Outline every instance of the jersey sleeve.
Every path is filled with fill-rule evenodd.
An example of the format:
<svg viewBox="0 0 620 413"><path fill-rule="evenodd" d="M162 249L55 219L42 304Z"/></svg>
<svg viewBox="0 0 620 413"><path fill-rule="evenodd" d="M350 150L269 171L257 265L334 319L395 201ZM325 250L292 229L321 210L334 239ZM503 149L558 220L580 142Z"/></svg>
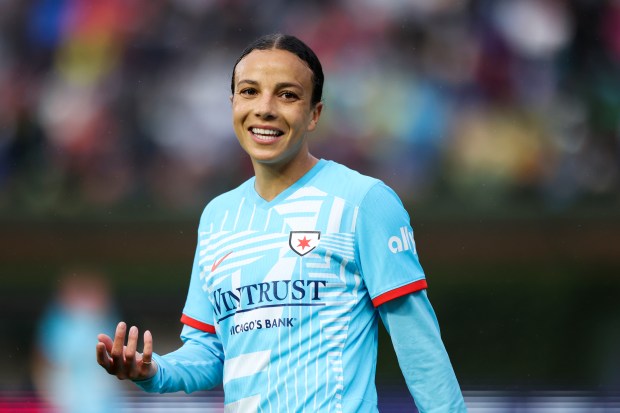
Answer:
<svg viewBox="0 0 620 413"><path fill-rule="evenodd" d="M360 205L357 220L355 233L357 248L357 260L359 269L373 303L375 307L398 297L417 291L425 289L427 285L424 272L420 264L409 216L400 200L394 191L380 181L368 191Z"/></svg>
<svg viewBox="0 0 620 413"><path fill-rule="evenodd" d="M379 307L379 313L390 336L407 386L420 412L443 412L466 413L467 410L460 387L447 352L441 338L437 318L425 290L401 298L393 300Z"/></svg>
<svg viewBox="0 0 620 413"><path fill-rule="evenodd" d="M162 356L153 352L153 359L157 365L157 373L150 379L134 381L134 383L147 392L170 393L180 391L191 393L198 390L206 390L222 384L224 356L224 352L220 340L214 335L200 331L188 326L184 326L181 336L183 346L176 350Z"/></svg>
<svg viewBox="0 0 620 413"><path fill-rule="evenodd" d="M205 282L205 272L203 268L206 263L201 262L201 254L203 233L199 227L199 232L196 250L194 258L188 294L181 318L181 322L186 325L205 332L215 334L214 316L211 303L208 298L208 293L204 290Z"/></svg>

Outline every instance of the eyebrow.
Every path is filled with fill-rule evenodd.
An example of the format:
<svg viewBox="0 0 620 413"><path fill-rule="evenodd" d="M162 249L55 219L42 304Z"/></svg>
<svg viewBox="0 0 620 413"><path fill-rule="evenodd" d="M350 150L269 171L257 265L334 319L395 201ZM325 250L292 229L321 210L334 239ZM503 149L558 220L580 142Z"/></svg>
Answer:
<svg viewBox="0 0 620 413"><path fill-rule="evenodd" d="M303 88L300 84L291 82L280 82L276 84L276 89L279 89L293 87L303 90ZM237 86L238 86L245 83L248 84L252 85L256 85L260 84L257 81L249 79L243 79L237 82Z"/></svg>

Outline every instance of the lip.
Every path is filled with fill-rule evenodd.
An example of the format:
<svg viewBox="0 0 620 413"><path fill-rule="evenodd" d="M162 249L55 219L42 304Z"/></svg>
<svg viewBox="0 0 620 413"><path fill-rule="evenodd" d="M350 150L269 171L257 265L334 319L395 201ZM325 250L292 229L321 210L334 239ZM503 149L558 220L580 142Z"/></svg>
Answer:
<svg viewBox="0 0 620 413"><path fill-rule="evenodd" d="M247 128L247 129L254 142L261 144L271 144L280 140L284 136L284 132L280 129L272 126L258 125L254 125ZM257 135L252 131L256 129L262 129L270 131L276 131L280 133L279 135L270 136L264 135Z"/></svg>

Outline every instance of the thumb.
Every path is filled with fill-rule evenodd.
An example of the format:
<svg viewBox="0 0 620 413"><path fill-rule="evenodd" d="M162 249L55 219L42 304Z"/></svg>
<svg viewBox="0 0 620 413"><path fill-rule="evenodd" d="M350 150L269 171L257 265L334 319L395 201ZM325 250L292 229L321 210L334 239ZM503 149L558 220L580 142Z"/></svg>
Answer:
<svg viewBox="0 0 620 413"><path fill-rule="evenodd" d="M113 340L108 336L104 334L99 334L98 337L98 341L104 344L107 351L110 352L112 348L113 344Z"/></svg>

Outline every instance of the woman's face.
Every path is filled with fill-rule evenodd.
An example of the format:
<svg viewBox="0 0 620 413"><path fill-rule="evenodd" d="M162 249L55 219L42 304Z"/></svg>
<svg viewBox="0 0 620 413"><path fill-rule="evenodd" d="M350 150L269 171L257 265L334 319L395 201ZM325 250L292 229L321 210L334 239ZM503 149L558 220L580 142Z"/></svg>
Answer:
<svg viewBox="0 0 620 413"><path fill-rule="evenodd" d="M249 154L255 167L262 165L278 168L284 167L296 160L307 158L308 152L306 133L314 130L321 113L322 102L313 106L311 102L313 86L312 79L312 72L306 64L294 54L284 50L254 50L242 59L235 68L234 93L231 98L234 130L243 149Z"/></svg>

